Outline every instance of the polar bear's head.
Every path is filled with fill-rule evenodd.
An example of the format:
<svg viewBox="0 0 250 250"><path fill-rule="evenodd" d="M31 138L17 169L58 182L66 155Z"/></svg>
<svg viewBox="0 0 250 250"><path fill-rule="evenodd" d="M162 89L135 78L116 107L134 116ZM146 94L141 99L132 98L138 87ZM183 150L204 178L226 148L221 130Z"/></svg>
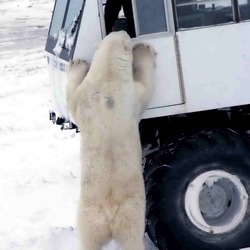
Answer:
<svg viewBox="0 0 250 250"><path fill-rule="evenodd" d="M131 39L127 32L123 31L119 31L117 32L113 32L104 38L98 47L98 51L100 49L104 49L109 48L113 50L119 49L120 52L132 52L132 46Z"/></svg>
<svg viewBox="0 0 250 250"><path fill-rule="evenodd" d="M106 36L97 47L91 66L91 69L94 71L98 70L99 74L101 73L106 74L112 75L110 73L117 75L119 72L123 74L127 71L127 73L132 72L132 62L133 58L132 51L132 44L131 39L128 34L124 31L117 32L113 32Z"/></svg>

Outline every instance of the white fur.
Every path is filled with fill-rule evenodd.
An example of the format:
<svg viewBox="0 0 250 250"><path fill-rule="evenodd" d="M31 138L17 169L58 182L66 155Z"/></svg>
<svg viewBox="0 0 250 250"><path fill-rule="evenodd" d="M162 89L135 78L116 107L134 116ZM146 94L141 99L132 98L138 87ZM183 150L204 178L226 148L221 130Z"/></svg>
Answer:
<svg viewBox="0 0 250 250"><path fill-rule="evenodd" d="M112 238L117 241L123 250L144 250L143 238L145 223L145 194L141 163L141 148L138 128L138 124L152 94L153 88L152 81L155 59L155 52L151 46L144 44L137 44L132 49L131 38L123 31L110 33L100 44L94 56L90 69L85 61L77 60L70 63L68 70L68 83L67 97L69 109L81 132L81 192L77 219L81 242L83 250L99 250Z"/></svg>

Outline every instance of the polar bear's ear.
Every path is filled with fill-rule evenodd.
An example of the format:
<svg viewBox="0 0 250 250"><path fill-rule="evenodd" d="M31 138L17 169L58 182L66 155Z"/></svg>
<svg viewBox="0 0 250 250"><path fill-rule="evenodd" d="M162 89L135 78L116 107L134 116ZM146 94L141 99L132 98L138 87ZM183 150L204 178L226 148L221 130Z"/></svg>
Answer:
<svg viewBox="0 0 250 250"><path fill-rule="evenodd" d="M123 42L124 50L127 52L131 52L132 50L132 46L130 42L126 41Z"/></svg>

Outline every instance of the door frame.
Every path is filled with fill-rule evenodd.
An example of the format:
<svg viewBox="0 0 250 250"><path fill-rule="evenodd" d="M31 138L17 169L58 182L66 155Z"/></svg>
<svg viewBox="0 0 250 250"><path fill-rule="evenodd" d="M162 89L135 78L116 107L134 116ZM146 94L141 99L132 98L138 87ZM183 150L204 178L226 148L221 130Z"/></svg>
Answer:
<svg viewBox="0 0 250 250"><path fill-rule="evenodd" d="M163 0L167 29L167 31L156 33L141 35L139 33L139 25L136 4L136 0L131 0L132 4L134 20L135 29L136 33L136 37L131 39L135 42L150 39L166 38L171 37L173 38L174 46L174 51L176 58L176 63L178 78L179 82L178 83L180 90L181 99L181 103L176 104L172 104L175 106L176 105L181 105L185 103L186 102L184 85L183 80L183 76L181 66L181 64L179 46L178 39L176 31L174 15L174 10L172 1L167 0ZM103 2L107 3L106 2L106 0L97 0L98 3L99 13L100 24L102 32L102 37L104 38L106 36L106 32L104 14L104 6Z"/></svg>
<svg viewBox="0 0 250 250"><path fill-rule="evenodd" d="M165 15L167 27L167 31L163 32L155 33L151 34L141 35L139 33L139 25L137 11L136 3L134 2L137 0L131 0L132 2L134 21L136 36L134 39L143 38L143 37L152 38L167 37L172 36L174 41L175 47L176 61L178 73L179 82L182 101L183 105L186 101L185 92L181 62L181 58L179 46L178 37L176 31L176 24L174 11L173 1L171 0L163 0L164 4Z"/></svg>

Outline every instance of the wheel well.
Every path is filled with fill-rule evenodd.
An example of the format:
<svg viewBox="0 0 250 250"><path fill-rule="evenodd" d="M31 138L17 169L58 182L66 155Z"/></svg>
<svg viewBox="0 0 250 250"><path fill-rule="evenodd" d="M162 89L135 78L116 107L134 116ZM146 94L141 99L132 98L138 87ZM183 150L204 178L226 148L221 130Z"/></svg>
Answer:
<svg viewBox="0 0 250 250"><path fill-rule="evenodd" d="M141 141L143 148L148 146L148 144L152 148L160 147L168 142L172 141L185 135L192 134L199 131L203 129L230 128L242 134L248 135L247 131L250 130L250 105L244 105L246 106L241 106L222 109L212 110L192 113L170 116L147 119L142 120L139 125Z"/></svg>

